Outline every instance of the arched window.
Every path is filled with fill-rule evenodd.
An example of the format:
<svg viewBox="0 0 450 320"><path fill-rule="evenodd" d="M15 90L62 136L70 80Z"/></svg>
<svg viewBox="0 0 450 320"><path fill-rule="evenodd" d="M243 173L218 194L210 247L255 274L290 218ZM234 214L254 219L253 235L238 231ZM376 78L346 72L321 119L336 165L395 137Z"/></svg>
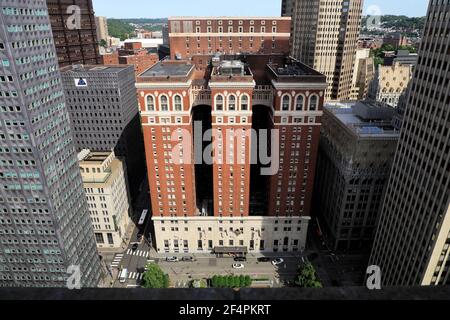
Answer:
<svg viewBox="0 0 450 320"><path fill-rule="evenodd" d="M166 95L162 95L160 98L160 110L163 111L169 111L169 107L168 98Z"/></svg>
<svg viewBox="0 0 450 320"><path fill-rule="evenodd" d="M230 95L228 99L228 111L236 111L236 97L234 95Z"/></svg>
<svg viewBox="0 0 450 320"><path fill-rule="evenodd" d="M315 95L314 95L310 97L309 110L312 111L316 111L318 108L318 97Z"/></svg>
<svg viewBox="0 0 450 320"><path fill-rule="evenodd" d="M241 100L241 111L248 111L249 109L249 99L247 95L242 95Z"/></svg>
<svg viewBox="0 0 450 320"><path fill-rule="evenodd" d="M146 110L149 111L155 111L155 100L153 96L149 95L146 98Z"/></svg>
<svg viewBox="0 0 450 320"><path fill-rule="evenodd" d="M182 97L179 95L175 95L174 98L174 107L175 111L181 111L183 110Z"/></svg>
<svg viewBox="0 0 450 320"><path fill-rule="evenodd" d="M296 103L296 111L303 111L304 107L304 100L305 100L303 96L302 95L298 95L300 96L297 96Z"/></svg>
<svg viewBox="0 0 450 320"><path fill-rule="evenodd" d="M216 111L223 111L224 107L224 99L222 95L217 95L215 101L215 107Z"/></svg>
<svg viewBox="0 0 450 320"><path fill-rule="evenodd" d="M282 99L282 111L289 111L290 107L290 97L287 95L285 95Z"/></svg>

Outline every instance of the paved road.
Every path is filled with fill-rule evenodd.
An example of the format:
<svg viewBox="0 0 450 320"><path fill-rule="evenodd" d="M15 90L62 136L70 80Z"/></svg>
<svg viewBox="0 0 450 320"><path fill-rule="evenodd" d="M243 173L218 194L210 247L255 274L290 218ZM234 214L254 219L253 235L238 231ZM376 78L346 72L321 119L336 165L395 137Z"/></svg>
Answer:
<svg viewBox="0 0 450 320"><path fill-rule="evenodd" d="M115 270L116 278L113 286L121 288L128 287L138 286L146 265L149 258L151 245L151 222L150 218L151 212L150 202L148 192L148 182L146 178L142 185L140 194L133 205L134 213L133 221L138 221L144 209L149 210L148 217L145 225L141 228L135 227L131 236L129 245L124 252L115 255L112 265ZM127 269L129 273L129 280L124 284L119 283L118 278L119 271L123 269ZM137 240L137 235L141 229L144 233L144 238L139 242ZM132 247L135 242L139 244L137 250L132 250Z"/></svg>
<svg viewBox="0 0 450 320"><path fill-rule="evenodd" d="M297 268L301 260L298 255L281 255L273 257L278 257L282 256L286 263L276 267L270 262L258 262L256 256L248 257L247 262L244 262L245 269L233 269L232 265L236 262L231 258L217 258L214 256L206 256L204 255L195 257L196 261L192 262L183 262L171 263L161 259L159 264L165 273L169 274L172 284L179 286L183 286L191 280L209 278L215 275L247 275L253 278L266 278L272 281L276 284L282 281L293 280L297 274Z"/></svg>

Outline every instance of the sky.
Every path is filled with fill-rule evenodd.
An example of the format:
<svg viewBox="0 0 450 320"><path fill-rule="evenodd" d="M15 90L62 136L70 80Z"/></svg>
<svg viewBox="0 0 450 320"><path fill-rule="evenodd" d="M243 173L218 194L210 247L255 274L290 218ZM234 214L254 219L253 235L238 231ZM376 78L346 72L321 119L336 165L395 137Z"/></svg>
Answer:
<svg viewBox="0 0 450 320"><path fill-rule="evenodd" d="M95 12L97 16L105 16L111 18L163 18L171 16L279 16L281 13L281 0L179 0L93 0ZM428 0L365 0L365 5L364 14L380 11L383 14L391 14L413 16L425 16L428 4Z"/></svg>

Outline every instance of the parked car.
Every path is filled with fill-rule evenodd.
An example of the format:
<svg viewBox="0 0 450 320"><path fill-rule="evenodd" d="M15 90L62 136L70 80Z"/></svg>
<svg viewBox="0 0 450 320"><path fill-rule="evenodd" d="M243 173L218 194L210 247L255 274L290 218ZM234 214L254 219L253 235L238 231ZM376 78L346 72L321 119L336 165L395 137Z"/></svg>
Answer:
<svg viewBox="0 0 450 320"><path fill-rule="evenodd" d="M234 260L236 262L246 262L247 260L247 258L245 257L235 257Z"/></svg>
<svg viewBox="0 0 450 320"><path fill-rule="evenodd" d="M258 258L257 261L260 262L267 263L265 262L270 262L271 260L270 258L266 257L260 257L262 258Z"/></svg>
<svg viewBox="0 0 450 320"><path fill-rule="evenodd" d="M139 246L139 244L138 243L134 243L131 248L133 252L137 250Z"/></svg>
<svg viewBox="0 0 450 320"><path fill-rule="evenodd" d="M169 257L165 259L167 260L165 261L170 262L179 262L179 261L178 257Z"/></svg>
<svg viewBox="0 0 450 320"><path fill-rule="evenodd" d="M280 258L272 260L272 264L275 266L276 266L280 265L284 263L284 259Z"/></svg>
<svg viewBox="0 0 450 320"><path fill-rule="evenodd" d="M234 264L232 265L233 269L243 269L246 267L242 264Z"/></svg>
<svg viewBox="0 0 450 320"><path fill-rule="evenodd" d="M186 257L182 257L182 261L185 262L193 262L194 260L195 259L191 256L184 256Z"/></svg>

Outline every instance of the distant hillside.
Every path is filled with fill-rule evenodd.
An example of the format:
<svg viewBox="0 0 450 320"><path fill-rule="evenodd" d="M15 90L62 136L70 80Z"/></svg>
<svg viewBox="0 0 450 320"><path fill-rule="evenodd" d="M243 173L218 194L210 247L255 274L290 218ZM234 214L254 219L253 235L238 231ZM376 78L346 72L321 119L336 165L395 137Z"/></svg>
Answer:
<svg viewBox="0 0 450 320"><path fill-rule="evenodd" d="M108 19L108 29L109 35L113 37L120 38L122 41L132 37L134 33L134 27L133 27L127 23L122 20L118 19Z"/></svg>
<svg viewBox="0 0 450 320"><path fill-rule="evenodd" d="M393 29L404 33L408 35L417 30L420 34L424 28L426 17L413 17L390 15L382 15L381 18L381 23L383 28ZM362 26L363 32L367 30L366 25L367 27L367 21L368 17L363 17L362 22Z"/></svg>
<svg viewBox="0 0 450 320"><path fill-rule="evenodd" d="M165 18L156 18L152 19L142 18L131 18L129 19L120 19L121 21L126 23L143 24L152 24L167 23L169 19Z"/></svg>

